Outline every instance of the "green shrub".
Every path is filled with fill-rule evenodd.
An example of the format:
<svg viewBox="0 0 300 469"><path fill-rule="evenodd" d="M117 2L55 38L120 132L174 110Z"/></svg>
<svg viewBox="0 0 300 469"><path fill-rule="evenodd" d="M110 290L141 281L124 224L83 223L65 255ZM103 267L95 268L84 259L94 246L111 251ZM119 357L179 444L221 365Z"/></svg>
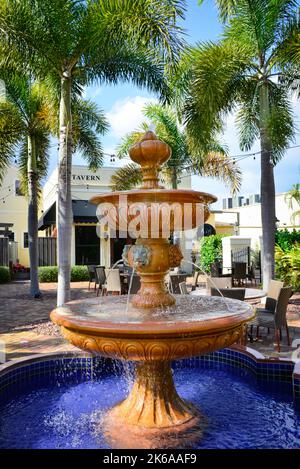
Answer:
<svg viewBox="0 0 300 469"><path fill-rule="evenodd" d="M200 242L200 265L201 269L210 274L210 268L212 263L217 262L221 264L222 262L222 238L225 236L219 235L212 235L207 237L203 237Z"/></svg>
<svg viewBox="0 0 300 469"><path fill-rule="evenodd" d="M9 281L10 279L10 273L9 268L4 266L0 266L0 283L5 283Z"/></svg>
<svg viewBox="0 0 300 469"><path fill-rule="evenodd" d="M72 282L87 281L89 280L89 275L88 271L87 266L73 266L71 270L71 280Z"/></svg>
<svg viewBox="0 0 300 469"><path fill-rule="evenodd" d="M39 267L39 281L43 283L56 282L58 281L58 266L46 266L44 267ZM87 266L73 266L71 269L71 281L74 282L85 281L89 280L89 276Z"/></svg>
<svg viewBox="0 0 300 469"><path fill-rule="evenodd" d="M281 280L287 285L291 285L296 291L300 291L300 244L296 243L287 253L280 247L276 245L275 254L275 262L276 276Z"/></svg>
<svg viewBox="0 0 300 469"><path fill-rule="evenodd" d="M58 267L56 266L47 266L43 267L39 267L38 273L39 277L39 281L43 283L56 282L58 281Z"/></svg>
<svg viewBox="0 0 300 469"><path fill-rule="evenodd" d="M286 252L290 251L295 244L300 243L300 231L298 230L293 229L291 232L286 229L282 230L277 230L275 234L275 244L281 248L284 252Z"/></svg>

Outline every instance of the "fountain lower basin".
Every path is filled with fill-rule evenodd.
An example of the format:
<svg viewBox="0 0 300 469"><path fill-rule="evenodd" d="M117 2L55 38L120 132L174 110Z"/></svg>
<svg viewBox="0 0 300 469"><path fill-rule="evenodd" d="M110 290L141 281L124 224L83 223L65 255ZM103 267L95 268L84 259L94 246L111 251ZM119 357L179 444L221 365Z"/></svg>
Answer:
<svg viewBox="0 0 300 469"><path fill-rule="evenodd" d="M110 449L99 424L102 416L119 401L126 397L128 389L128 377L131 382L130 366L123 367L121 362L99 357L93 357L88 353L66 353L37 355L9 362L0 366L0 449ZM293 362L282 359L271 360L248 348L236 346L194 358L172 362L175 383L180 395L196 404L207 417L207 424L203 436L192 444L193 449L299 448L300 434L300 367ZM180 448L185 448L181 439Z"/></svg>
<svg viewBox="0 0 300 469"><path fill-rule="evenodd" d="M129 305L127 310L127 297L106 297L99 303L98 299L76 300L54 310L51 314L51 319L61 327L64 337L74 345L93 354L137 362L135 382L128 397L109 411L105 419L105 432L111 447L152 447L154 441L162 441L170 447L184 439L199 438L205 424L205 419L193 404L182 399L178 394L175 388L170 364L171 360L192 357L226 347L240 340L244 333L244 324L254 316L253 308L244 302L220 297L194 297L178 295L175 306L146 309Z"/></svg>

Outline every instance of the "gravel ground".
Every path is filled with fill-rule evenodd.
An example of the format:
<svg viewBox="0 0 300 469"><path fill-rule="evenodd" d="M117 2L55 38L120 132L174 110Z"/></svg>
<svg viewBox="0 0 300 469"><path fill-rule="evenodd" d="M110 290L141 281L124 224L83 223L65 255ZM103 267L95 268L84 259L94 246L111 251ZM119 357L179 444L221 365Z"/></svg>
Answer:
<svg viewBox="0 0 300 469"><path fill-rule="evenodd" d="M55 324L50 321L46 322L45 322L37 324L29 324L25 326L19 327L12 329L15 331L26 330L30 330L30 331L40 335L44 335L54 337L62 337L59 326Z"/></svg>

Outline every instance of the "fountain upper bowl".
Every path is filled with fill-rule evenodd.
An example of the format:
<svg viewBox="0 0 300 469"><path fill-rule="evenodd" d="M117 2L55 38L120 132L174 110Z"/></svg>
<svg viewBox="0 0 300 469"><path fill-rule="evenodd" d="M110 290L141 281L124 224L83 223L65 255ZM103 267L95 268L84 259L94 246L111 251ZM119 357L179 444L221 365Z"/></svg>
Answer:
<svg viewBox="0 0 300 469"><path fill-rule="evenodd" d="M217 201L216 197L210 194L202 192L188 190L162 189L141 189L126 191L119 191L97 195L90 199L91 203L98 205L97 214L100 221L104 215L109 220L110 226L120 230L122 226L126 226L138 215L143 227L147 226L146 235L147 237L156 222L160 233L163 231L163 227L167 227L172 231L183 231L192 229L204 223L209 218L209 210L208 205Z"/></svg>

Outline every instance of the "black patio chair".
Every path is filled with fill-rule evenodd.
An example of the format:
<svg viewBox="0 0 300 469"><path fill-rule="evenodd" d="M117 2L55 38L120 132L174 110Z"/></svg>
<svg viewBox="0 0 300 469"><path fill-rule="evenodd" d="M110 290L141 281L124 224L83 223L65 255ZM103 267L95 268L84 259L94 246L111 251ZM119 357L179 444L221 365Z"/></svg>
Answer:
<svg viewBox="0 0 300 469"><path fill-rule="evenodd" d="M95 282L94 289L95 291L96 287L96 282L95 265L88 265L87 268L88 266L89 283L88 288L90 291L90 286L92 282Z"/></svg>
<svg viewBox="0 0 300 469"><path fill-rule="evenodd" d="M256 317L250 324L251 328L256 325L257 329L257 339L259 334L259 328L261 327L269 329L275 329L275 338L277 345L277 351L280 352L280 343L282 336L282 328L286 329L287 343L290 347L290 342L289 331L286 316L289 300L293 293L292 287L283 287L280 291L278 299L276 305L274 315L267 312L258 312Z"/></svg>
<svg viewBox="0 0 300 469"><path fill-rule="evenodd" d="M96 283L98 286L97 292L97 296L99 296L100 289L102 292L102 288L106 281L105 267L103 266L96 266L95 269Z"/></svg>

